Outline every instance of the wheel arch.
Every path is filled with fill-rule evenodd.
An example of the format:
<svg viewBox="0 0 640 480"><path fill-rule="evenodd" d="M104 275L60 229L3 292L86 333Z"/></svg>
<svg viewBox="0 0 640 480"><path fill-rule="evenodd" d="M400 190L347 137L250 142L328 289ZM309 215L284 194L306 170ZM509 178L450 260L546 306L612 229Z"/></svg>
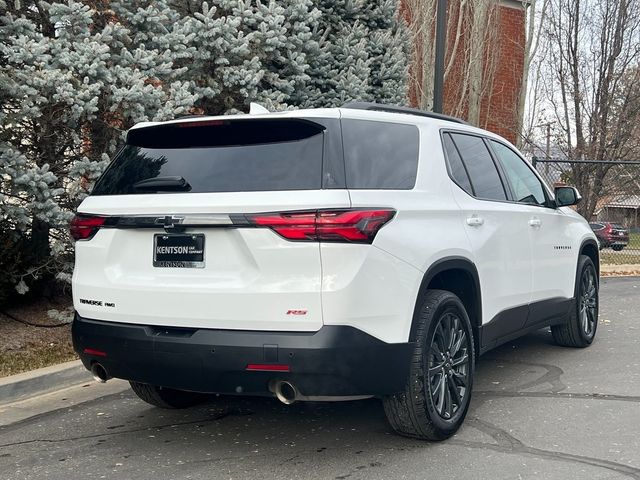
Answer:
<svg viewBox="0 0 640 480"><path fill-rule="evenodd" d="M582 242L579 251L579 255L586 255L591 259L595 266L599 278L600 272L599 249L596 240L589 238Z"/></svg>
<svg viewBox="0 0 640 480"><path fill-rule="evenodd" d="M479 353L479 330L482 323L482 301L479 277L475 264L467 258L456 256L441 258L430 266L423 277L415 304L410 333L409 341L416 341L417 321L419 310L427 290L432 289L438 289L450 291L458 296L467 310L473 330L474 336L475 350Z"/></svg>

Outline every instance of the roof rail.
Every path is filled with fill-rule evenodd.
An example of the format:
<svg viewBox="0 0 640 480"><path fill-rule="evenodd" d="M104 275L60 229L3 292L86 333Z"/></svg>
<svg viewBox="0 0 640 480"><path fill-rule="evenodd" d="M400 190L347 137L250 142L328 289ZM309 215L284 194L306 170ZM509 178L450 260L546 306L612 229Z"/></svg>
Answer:
<svg viewBox="0 0 640 480"><path fill-rule="evenodd" d="M453 122L466 125L470 125L466 121L453 117L437 113L406 107L391 105L380 104L372 102L351 102L343 105L339 108L375 111L394 113L415 115Z"/></svg>

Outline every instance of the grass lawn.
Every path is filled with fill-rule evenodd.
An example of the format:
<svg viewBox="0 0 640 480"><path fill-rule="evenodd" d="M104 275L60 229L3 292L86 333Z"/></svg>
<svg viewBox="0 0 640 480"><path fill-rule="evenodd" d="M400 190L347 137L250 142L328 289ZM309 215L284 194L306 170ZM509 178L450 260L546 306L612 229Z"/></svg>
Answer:
<svg viewBox="0 0 640 480"><path fill-rule="evenodd" d="M73 360L77 358L70 343L64 343L62 344L54 343L50 345L41 345L17 351L4 352L0 353L0 377L3 377L32 370Z"/></svg>
<svg viewBox="0 0 640 480"><path fill-rule="evenodd" d="M70 305L70 299L62 299L54 301L42 299L26 299L22 305L3 306L0 313L0 377L11 375L68 361L77 358L72 348L71 335L71 325L67 324L56 328L49 328L27 325L23 322L39 325L47 325L58 324L57 320L50 319L46 311L50 309L62 310Z"/></svg>
<svg viewBox="0 0 640 480"><path fill-rule="evenodd" d="M628 264L635 265L637 264L640 268L640 254L636 253L629 253L624 250L620 252L614 252L608 249L606 249L600 252L600 258L601 264L606 265L626 265Z"/></svg>

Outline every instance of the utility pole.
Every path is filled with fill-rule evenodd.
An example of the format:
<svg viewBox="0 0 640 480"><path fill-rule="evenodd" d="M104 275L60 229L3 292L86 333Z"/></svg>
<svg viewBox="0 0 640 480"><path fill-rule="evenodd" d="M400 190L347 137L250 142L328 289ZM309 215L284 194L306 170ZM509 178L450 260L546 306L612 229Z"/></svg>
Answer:
<svg viewBox="0 0 640 480"><path fill-rule="evenodd" d="M546 126L546 159L549 160L550 158L550 150L551 130L551 123L547 123Z"/></svg>
<svg viewBox="0 0 640 480"><path fill-rule="evenodd" d="M547 123L546 126L546 150L545 154L546 156L546 160L550 160L550 153L551 131L551 123ZM549 162L545 163L545 173L548 179L549 171Z"/></svg>
<svg viewBox="0 0 640 480"><path fill-rule="evenodd" d="M444 74L446 35L446 26L447 0L437 0L436 30L434 77L434 88L433 111L439 113L443 113L443 94Z"/></svg>
<svg viewBox="0 0 640 480"><path fill-rule="evenodd" d="M543 123L532 126L535 128L546 127L546 138L545 159L547 162L544 163L545 166L544 171L548 179L549 169L549 162L547 161L551 159L551 128L553 124L552 122L546 122L548 123Z"/></svg>

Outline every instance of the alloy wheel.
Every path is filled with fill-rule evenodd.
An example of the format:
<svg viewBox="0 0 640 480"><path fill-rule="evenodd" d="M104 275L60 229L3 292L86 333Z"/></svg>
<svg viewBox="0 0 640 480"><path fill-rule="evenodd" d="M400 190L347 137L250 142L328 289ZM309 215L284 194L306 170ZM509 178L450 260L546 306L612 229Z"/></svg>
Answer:
<svg viewBox="0 0 640 480"><path fill-rule="evenodd" d="M468 338L460 319L455 313L447 312L440 317L430 342L428 360L428 378L429 394L439 416L446 420L451 419L463 405L469 392L470 363Z"/></svg>
<svg viewBox="0 0 640 480"><path fill-rule="evenodd" d="M581 326L584 333L589 338L594 334L597 320L597 307L598 303L597 284L594 272L592 268L586 268L583 272L580 285L579 306L579 317Z"/></svg>

